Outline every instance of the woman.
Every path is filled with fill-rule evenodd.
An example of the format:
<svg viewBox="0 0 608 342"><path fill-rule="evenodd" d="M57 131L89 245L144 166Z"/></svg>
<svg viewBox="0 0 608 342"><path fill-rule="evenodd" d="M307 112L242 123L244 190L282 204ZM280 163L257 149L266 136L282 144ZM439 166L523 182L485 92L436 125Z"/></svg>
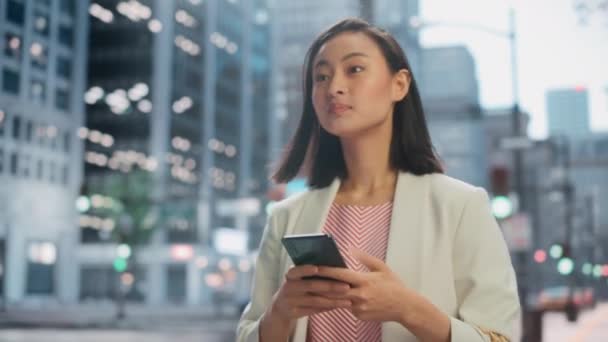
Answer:
<svg viewBox="0 0 608 342"><path fill-rule="evenodd" d="M310 191L285 200L273 209L261 242L250 303L243 313L237 331L237 341L453 341L464 342L509 340L519 309L514 273L504 241L490 212L485 191L445 176L431 144L417 88L404 52L389 34L359 19L347 19L335 25L316 39L306 57L303 113L297 131L274 178L281 183L292 179L306 166ZM279 239L286 235L322 232L333 234L349 269L308 265L294 267ZM302 279L314 275L337 280Z"/></svg>

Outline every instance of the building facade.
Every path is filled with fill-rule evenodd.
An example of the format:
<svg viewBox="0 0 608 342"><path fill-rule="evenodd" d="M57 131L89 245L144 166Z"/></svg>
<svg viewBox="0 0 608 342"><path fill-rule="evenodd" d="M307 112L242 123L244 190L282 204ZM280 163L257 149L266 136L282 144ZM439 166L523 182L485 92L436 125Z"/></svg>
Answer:
<svg viewBox="0 0 608 342"><path fill-rule="evenodd" d="M74 205L82 177L82 143L75 133L85 120L82 98L85 85L85 72L87 53L88 1L62 0L35 1L31 0L9 0L0 2L0 69L0 223L0 280L3 300L9 305L25 305L42 302L73 301L78 274L72 263L78 240L78 231L75 227L77 215Z"/></svg>
<svg viewBox="0 0 608 342"><path fill-rule="evenodd" d="M167 0L129 1L106 0L96 2L92 11L89 80L87 91L87 124L79 136L86 141L86 197L114 200L126 207L135 202L128 217L113 217L102 204L81 214L82 242L79 255L81 278L79 288L80 300L115 298L123 279L111 267L117 253L116 240L131 244L135 258L127 272L134 276L126 297L153 305L167 303L198 305L210 301L224 291L245 292L250 268L247 243L255 246L255 238L263 228L264 216L259 200L267 191L269 151L275 133L271 133L270 101L272 17L266 1L188 0ZM245 238L245 246L240 246L239 255L224 255L218 250L216 232L233 231ZM137 230L144 231L136 242L123 237ZM145 217L137 217L137 211L146 213ZM137 200L131 198L143 190Z"/></svg>
<svg viewBox="0 0 608 342"><path fill-rule="evenodd" d="M546 95L549 135L566 135L572 138L580 138L591 134L589 119L589 104L588 99L589 97L588 90L583 87L574 87L567 89L559 89L548 91Z"/></svg>

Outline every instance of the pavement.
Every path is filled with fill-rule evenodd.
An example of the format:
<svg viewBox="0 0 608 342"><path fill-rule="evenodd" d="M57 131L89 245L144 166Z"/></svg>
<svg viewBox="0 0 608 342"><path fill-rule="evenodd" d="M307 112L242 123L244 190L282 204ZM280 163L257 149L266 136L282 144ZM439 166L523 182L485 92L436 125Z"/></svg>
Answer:
<svg viewBox="0 0 608 342"><path fill-rule="evenodd" d="M235 329L238 319L237 309L233 307L214 308L209 306L188 307L167 305L163 306L153 306L137 304L127 304L125 308L125 318L117 319L117 307L113 302L72 305L55 305L39 307L9 307L0 312L0 329L115 329L138 330L152 330L165 331L169 330L182 331L189 330L222 331Z"/></svg>

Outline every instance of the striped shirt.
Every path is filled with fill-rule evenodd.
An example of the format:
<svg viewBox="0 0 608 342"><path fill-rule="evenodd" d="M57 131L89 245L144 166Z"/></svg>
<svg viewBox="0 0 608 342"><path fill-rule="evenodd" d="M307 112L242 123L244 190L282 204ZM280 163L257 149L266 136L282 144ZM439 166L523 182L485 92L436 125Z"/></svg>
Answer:
<svg viewBox="0 0 608 342"><path fill-rule="evenodd" d="M352 246L385 261L392 209L392 201L383 204L371 206L346 205L332 204L323 232L331 234L334 238L343 257L349 269L360 272L368 272L367 268L348 254L348 248ZM347 309L340 308L309 316L307 342L339 342L343 341L374 342L381 342L381 322L365 321L360 321Z"/></svg>

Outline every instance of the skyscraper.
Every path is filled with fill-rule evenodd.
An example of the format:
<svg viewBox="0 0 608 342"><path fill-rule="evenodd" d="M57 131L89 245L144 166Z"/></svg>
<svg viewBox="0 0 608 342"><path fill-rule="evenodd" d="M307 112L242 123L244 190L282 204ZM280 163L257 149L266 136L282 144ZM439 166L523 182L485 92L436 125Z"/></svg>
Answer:
<svg viewBox="0 0 608 342"><path fill-rule="evenodd" d="M90 195L114 196L109 185L122 184L127 187L136 181L137 170L142 170L150 185L147 189L148 207L142 210L155 214L151 241L140 241L143 252L166 257L142 260L135 277L146 284L142 296L147 303L176 302L200 303L202 294L201 269L193 265L198 257L213 258L212 243L216 228L225 227L245 232L261 230L261 212L250 219L239 214L238 199L265 195L271 136L269 126L271 16L266 1L182 0L144 0L136 1L102 0L92 6L91 52L88 89L86 95L88 106L87 124L80 137L87 139L86 168L87 190ZM93 209L84 221L82 239L86 251L101 243L115 241L110 237L128 228L118 220ZM101 275L116 276L111 267L111 258L100 259L92 257L82 261L82 272L88 283L81 284L81 297L103 298L112 296L113 288L93 286ZM231 203L233 208L230 213L217 208ZM125 203L129 195L119 195L116 200ZM165 251L175 244L180 244L169 254ZM112 245L102 248L112 251Z"/></svg>
<svg viewBox="0 0 608 342"><path fill-rule="evenodd" d="M23 303L31 299L74 302L77 273L71 262L76 249L78 232L74 229L77 216L74 205L81 181L82 143L76 136L77 129L83 124L84 112L82 96L84 90L88 21L88 1L64 0L37 1L31 0L10 0L0 2L0 52L0 174L0 270L0 282L4 280L3 298L12 303Z"/></svg>
<svg viewBox="0 0 608 342"><path fill-rule="evenodd" d="M573 138L580 138L586 135L590 134L589 117L588 90L579 86L574 88L549 90L546 95L549 131L549 135L559 135L563 134Z"/></svg>

